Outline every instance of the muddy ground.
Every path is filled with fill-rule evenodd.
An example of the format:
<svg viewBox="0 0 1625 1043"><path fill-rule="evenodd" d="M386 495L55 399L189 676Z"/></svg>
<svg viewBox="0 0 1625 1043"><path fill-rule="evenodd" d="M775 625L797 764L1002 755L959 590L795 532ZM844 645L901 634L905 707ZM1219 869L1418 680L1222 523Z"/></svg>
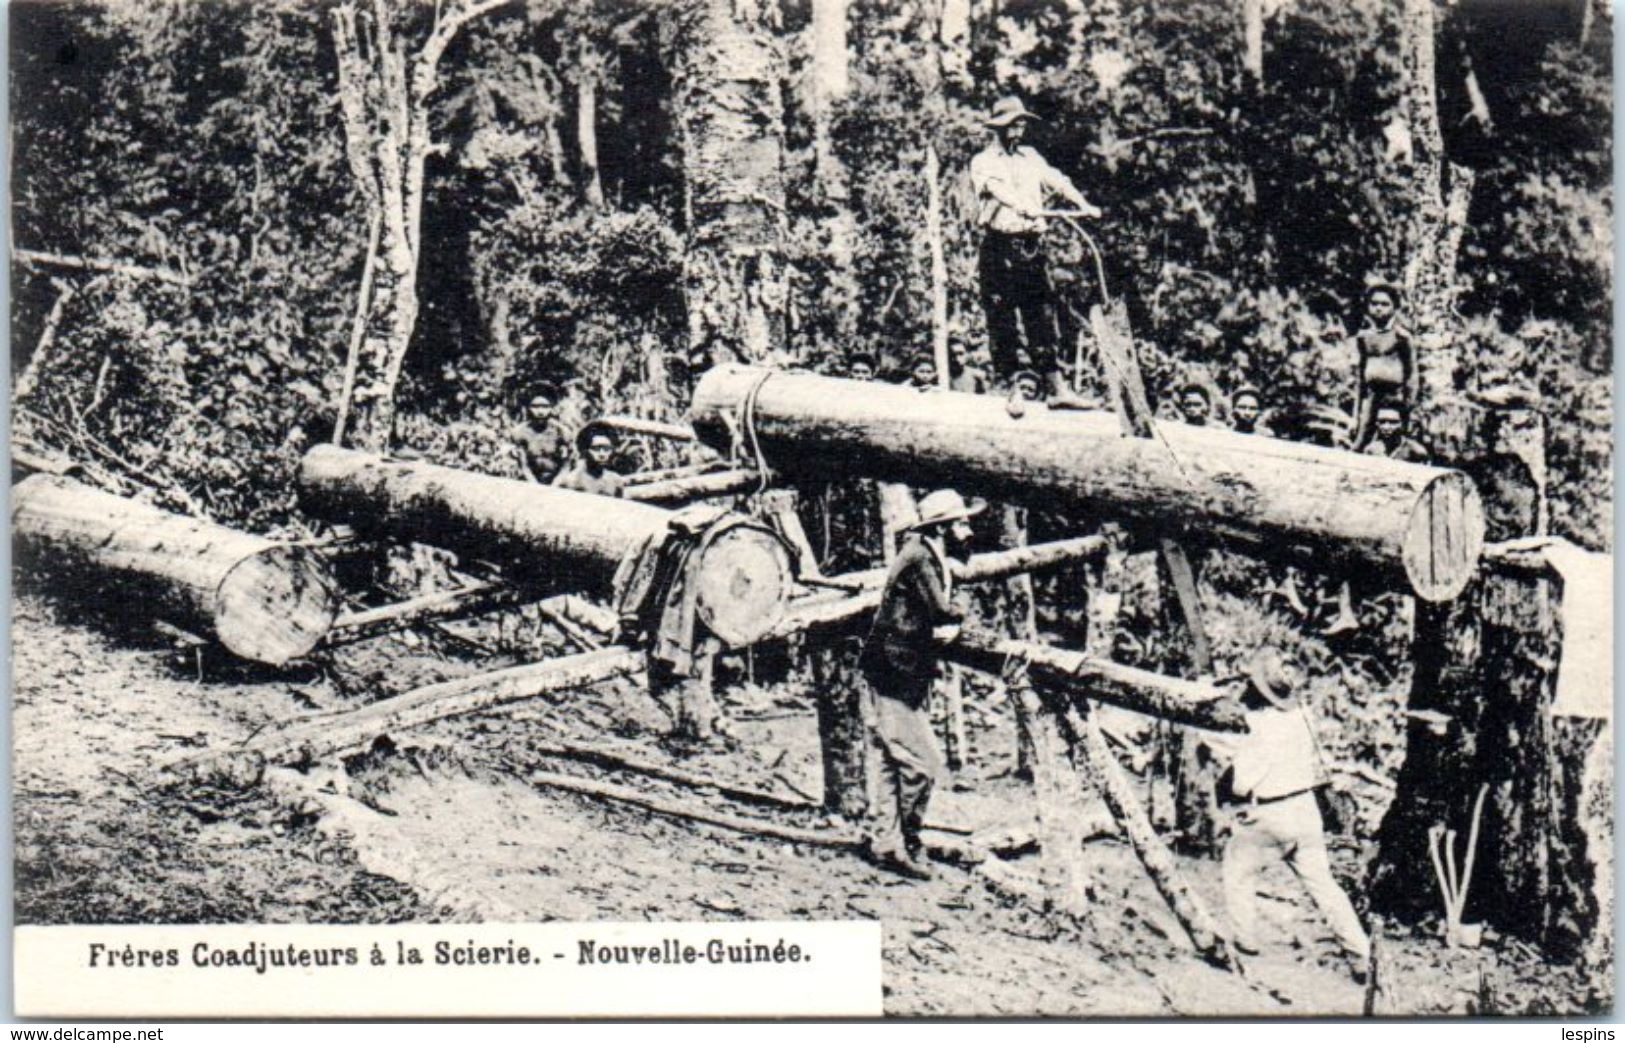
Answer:
<svg viewBox="0 0 1625 1043"><path fill-rule="evenodd" d="M460 625L446 632L377 638L282 672L251 671L26 592L13 607L16 920L20 923L517 921L594 920L880 919L885 925L885 1009L895 1015L1358 1015L1367 998L1284 868L1268 879L1265 908L1274 930L1243 979L1197 959L1126 845L1109 838L1087 845L1094 911L1082 922L1059 922L997 892L968 870L939 864L935 881L917 884L877 871L849 851L766 839L533 784L535 770L633 786L641 792L744 816L768 813L634 772L608 770L539 749L574 742L796 801L820 791L811 704L794 686L741 684L726 693L736 741L715 751L674 750L663 740L671 715L637 685L621 684L534 701L504 714L453 721L401 736L343 764L276 772L251 792L153 793L142 785L155 767L199 750L228 747L275 720L356 706L380 695L500 663L517 622ZM1526 946L1501 940L1475 951L1447 951L1431 934L1389 930L1382 938L1378 1014L1569 1013L1606 1008L1608 981L1575 968L1549 968ZM972 760L933 805L932 819L970 830L1031 815L1028 788L1013 779L1014 741L999 709L975 703ZM1184 859L1186 877L1218 909L1218 863ZM1340 877L1357 879L1361 852L1343 845L1334 852ZM776 812L775 821L818 827L813 812Z"/></svg>

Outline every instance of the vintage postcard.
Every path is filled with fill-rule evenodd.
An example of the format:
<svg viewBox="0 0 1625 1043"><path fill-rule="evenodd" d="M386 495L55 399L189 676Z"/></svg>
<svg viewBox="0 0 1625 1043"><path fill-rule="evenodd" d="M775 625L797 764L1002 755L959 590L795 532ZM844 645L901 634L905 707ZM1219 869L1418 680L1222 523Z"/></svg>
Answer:
<svg viewBox="0 0 1625 1043"><path fill-rule="evenodd" d="M18 0L9 12L15 952L17 1013L44 1018L1605 1016L1614 1010L1612 9L1602 0Z"/></svg>

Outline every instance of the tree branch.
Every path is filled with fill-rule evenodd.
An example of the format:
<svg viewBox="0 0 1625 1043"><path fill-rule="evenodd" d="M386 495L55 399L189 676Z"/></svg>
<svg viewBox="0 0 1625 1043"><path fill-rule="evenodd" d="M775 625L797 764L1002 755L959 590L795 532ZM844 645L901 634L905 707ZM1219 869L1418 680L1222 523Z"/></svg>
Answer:
<svg viewBox="0 0 1625 1043"><path fill-rule="evenodd" d="M11 255L13 262L31 267L55 267L100 272L159 280L182 286L190 286L192 281L188 276L173 269L143 265L119 259L105 259L14 248Z"/></svg>

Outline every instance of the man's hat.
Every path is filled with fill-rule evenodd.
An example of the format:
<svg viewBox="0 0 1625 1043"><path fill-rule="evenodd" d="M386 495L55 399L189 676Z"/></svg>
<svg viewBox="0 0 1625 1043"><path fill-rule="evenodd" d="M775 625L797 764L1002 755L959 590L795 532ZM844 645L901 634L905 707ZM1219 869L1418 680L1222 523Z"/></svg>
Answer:
<svg viewBox="0 0 1625 1043"><path fill-rule="evenodd" d="M1256 401L1261 405L1263 400L1261 392L1255 387L1250 385L1243 385L1235 390L1231 396L1231 401L1232 405L1244 398L1250 397Z"/></svg>
<svg viewBox="0 0 1625 1043"><path fill-rule="evenodd" d="M1212 406L1212 393L1206 385L1195 381L1185 382L1179 389L1178 394L1181 399L1188 394L1194 393L1201 397L1208 405Z"/></svg>
<svg viewBox="0 0 1625 1043"><path fill-rule="evenodd" d="M1040 118L1027 110L1019 98L1012 96L1007 96L1000 99L994 104L990 113L983 122L989 127L1003 127L1021 119L1036 120Z"/></svg>
<svg viewBox="0 0 1625 1043"><path fill-rule="evenodd" d="M1297 685L1297 676L1278 651L1271 649L1260 649L1249 661L1244 673L1249 686L1277 709L1290 710L1296 705L1295 696Z"/></svg>
<svg viewBox="0 0 1625 1043"><path fill-rule="evenodd" d="M959 493L950 489L941 489L930 493L919 502L919 518L906 528L914 529L968 519L982 512L986 506L986 502L978 501L968 504Z"/></svg>
<svg viewBox="0 0 1625 1043"><path fill-rule="evenodd" d="M545 399L551 402L557 401L561 395L561 389L558 384L550 381L539 381L531 386L525 398L526 405L540 398Z"/></svg>

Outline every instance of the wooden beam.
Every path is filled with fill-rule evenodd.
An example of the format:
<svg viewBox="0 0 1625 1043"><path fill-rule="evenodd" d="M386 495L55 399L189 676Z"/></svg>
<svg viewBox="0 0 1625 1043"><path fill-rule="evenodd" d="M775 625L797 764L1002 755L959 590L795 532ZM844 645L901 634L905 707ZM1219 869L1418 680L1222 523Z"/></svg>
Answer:
<svg viewBox="0 0 1625 1043"><path fill-rule="evenodd" d="M967 629L954 639L938 643L938 652L944 659L997 676L1011 663L1026 661L1028 675L1034 683L1075 700L1092 699L1179 724L1214 731L1241 732L1247 728L1238 703L1211 684L1157 674L1075 652Z"/></svg>
<svg viewBox="0 0 1625 1043"><path fill-rule="evenodd" d="M621 497L631 501L649 503L675 503L728 495L759 487L765 483L761 473L753 469L731 469L709 473L625 486Z"/></svg>
<svg viewBox="0 0 1625 1043"><path fill-rule="evenodd" d="M763 819L752 819L673 800L654 797L631 788L548 772L534 771L525 776L532 785L558 789L597 799L626 804L655 814L718 827L742 833L806 845L846 849L857 846L860 838L851 831L831 827L812 829L786 825Z"/></svg>
<svg viewBox="0 0 1625 1043"><path fill-rule="evenodd" d="M330 645L357 641L424 622L441 622L480 614L516 604L520 600L517 592L501 583L482 582L454 590L437 592L395 603L343 614L336 619L326 641Z"/></svg>
<svg viewBox="0 0 1625 1043"><path fill-rule="evenodd" d="M308 715L262 731L238 747L198 754L161 769L162 778L173 780L218 778L224 766L239 764L246 758L264 764L297 764L366 749L381 735L410 730L433 722L488 711L548 694L589 686L642 671L644 654L618 645L604 649L432 684L343 713Z"/></svg>

